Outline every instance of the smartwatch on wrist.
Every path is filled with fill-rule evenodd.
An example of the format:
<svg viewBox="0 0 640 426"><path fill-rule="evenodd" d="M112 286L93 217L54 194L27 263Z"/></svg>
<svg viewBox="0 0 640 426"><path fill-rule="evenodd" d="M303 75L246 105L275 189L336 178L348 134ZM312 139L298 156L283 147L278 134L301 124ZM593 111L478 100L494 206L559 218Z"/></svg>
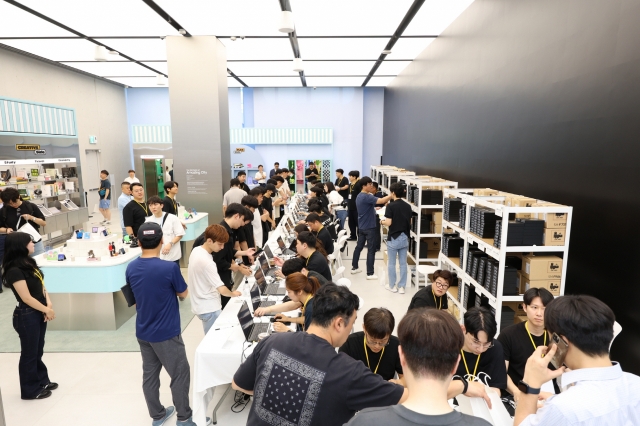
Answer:
<svg viewBox="0 0 640 426"><path fill-rule="evenodd" d="M462 381L464 387L463 390L462 394L466 394L468 390L468 382L464 377L457 375L455 377L454 375L454 380L458 380Z"/></svg>
<svg viewBox="0 0 640 426"><path fill-rule="evenodd" d="M534 388L530 387L527 383L522 380L520 380L517 387L523 394L536 395L540 394L541 389L539 388Z"/></svg>

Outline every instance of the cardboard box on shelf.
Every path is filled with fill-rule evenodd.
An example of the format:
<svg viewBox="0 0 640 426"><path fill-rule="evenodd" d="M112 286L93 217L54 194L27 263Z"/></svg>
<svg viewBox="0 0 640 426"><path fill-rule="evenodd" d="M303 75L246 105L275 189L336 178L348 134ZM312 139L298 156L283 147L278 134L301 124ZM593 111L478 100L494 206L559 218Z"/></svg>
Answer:
<svg viewBox="0 0 640 426"><path fill-rule="evenodd" d="M489 196L498 195L499 191L493 189L487 188L475 188L473 192L473 196Z"/></svg>
<svg viewBox="0 0 640 426"><path fill-rule="evenodd" d="M566 229L567 221L567 213L539 213L536 218L540 219L545 220L545 228L550 229Z"/></svg>
<svg viewBox="0 0 640 426"><path fill-rule="evenodd" d="M439 251L441 247L441 238L439 237L424 237L426 238L421 238L421 241L426 243L428 246L428 250L431 251L436 250L434 251Z"/></svg>
<svg viewBox="0 0 640 426"><path fill-rule="evenodd" d="M522 295L526 291L525 286L526 276L525 278L522 274L522 271L517 271L517 286L519 290L519 294Z"/></svg>
<svg viewBox="0 0 640 426"><path fill-rule="evenodd" d="M532 198L520 196L517 196L513 197L507 197L507 206L516 207L531 207L535 202L536 204L537 200Z"/></svg>
<svg viewBox="0 0 640 426"><path fill-rule="evenodd" d="M517 324L522 322L526 322L528 319L526 315L518 315L514 316L514 324Z"/></svg>
<svg viewBox="0 0 640 426"><path fill-rule="evenodd" d="M557 256L538 256L528 255L523 257L522 274L525 277L530 280L560 280L561 278L563 263L563 259Z"/></svg>
<svg viewBox="0 0 640 426"><path fill-rule="evenodd" d="M507 306L508 306L515 311L516 315L525 315L522 302L503 302L502 305Z"/></svg>
<svg viewBox="0 0 640 426"><path fill-rule="evenodd" d="M457 300L458 296L459 287L457 286L453 286L449 287L448 292L452 295L450 296Z"/></svg>
<svg viewBox="0 0 640 426"><path fill-rule="evenodd" d="M439 255L439 250L428 250L427 254L427 258L430 259L437 259Z"/></svg>
<svg viewBox="0 0 640 426"><path fill-rule="evenodd" d="M522 281L524 284L524 292L532 288L544 288L548 290L552 295L556 296L560 296L560 280L530 280L523 276Z"/></svg>
<svg viewBox="0 0 640 426"><path fill-rule="evenodd" d="M443 216L442 215L442 211L434 211L436 212L432 212L432 221L436 223L437 224L442 224L442 220Z"/></svg>
<svg viewBox="0 0 640 426"><path fill-rule="evenodd" d="M545 229L544 237L543 241L545 246L565 246L565 237L566 229Z"/></svg>

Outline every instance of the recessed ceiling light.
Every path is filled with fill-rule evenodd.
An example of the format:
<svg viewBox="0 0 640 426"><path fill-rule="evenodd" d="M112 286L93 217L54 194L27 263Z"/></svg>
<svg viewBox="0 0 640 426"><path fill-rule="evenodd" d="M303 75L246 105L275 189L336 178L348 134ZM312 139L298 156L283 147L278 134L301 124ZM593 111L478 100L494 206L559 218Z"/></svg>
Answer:
<svg viewBox="0 0 640 426"><path fill-rule="evenodd" d="M384 50L383 49L382 54L388 55L392 53L392 51L390 50Z"/></svg>

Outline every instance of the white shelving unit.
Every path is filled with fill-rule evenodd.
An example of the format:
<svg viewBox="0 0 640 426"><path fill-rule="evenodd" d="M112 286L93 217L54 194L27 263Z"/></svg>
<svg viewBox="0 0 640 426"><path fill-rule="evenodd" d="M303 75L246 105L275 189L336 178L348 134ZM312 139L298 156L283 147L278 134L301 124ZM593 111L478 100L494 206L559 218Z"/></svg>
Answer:
<svg viewBox="0 0 640 426"><path fill-rule="evenodd" d="M522 295L514 296L503 296L504 279L506 258L510 253L557 253L563 258L560 285L560 295L564 295L565 287L572 214L573 207L558 205L539 207L512 207L505 204L509 194L501 193L497 195L485 196L473 196L474 189L444 189L444 198L459 198L464 205L465 213L464 229L460 223L446 221L443 217L442 226L442 232L456 232L463 240L463 259L445 256L441 251L438 257L440 268L454 270L463 283L458 289L459 295L459 301L449 293L449 297L460 310L461 318L465 312L464 305L466 285L478 295L487 297L489 306L494 309L499 332L503 302L522 302ZM566 228L564 232L564 245L536 246L507 246L507 235L509 228L509 214L534 214L545 213L549 214L562 213L567 214ZM495 296L481 284L477 282L466 272L469 259L469 246L474 244L490 257L499 262L498 277ZM502 218L501 229L500 247L494 247L494 239L482 238L470 232L471 208L476 207L483 207L493 210L498 217ZM549 202L537 200L540 204Z"/></svg>
<svg viewBox="0 0 640 426"><path fill-rule="evenodd" d="M381 165L379 166L371 166L370 169L370 176L372 180L377 182L381 187L383 183L382 172L385 170L398 170L398 168L394 166L385 165Z"/></svg>
<svg viewBox="0 0 640 426"><path fill-rule="evenodd" d="M395 168L397 169L385 169L381 170L382 178L382 184L379 184L380 189L384 194L388 194L390 185L397 182L401 179L405 179L411 176L415 176L415 172L409 171L405 169Z"/></svg>

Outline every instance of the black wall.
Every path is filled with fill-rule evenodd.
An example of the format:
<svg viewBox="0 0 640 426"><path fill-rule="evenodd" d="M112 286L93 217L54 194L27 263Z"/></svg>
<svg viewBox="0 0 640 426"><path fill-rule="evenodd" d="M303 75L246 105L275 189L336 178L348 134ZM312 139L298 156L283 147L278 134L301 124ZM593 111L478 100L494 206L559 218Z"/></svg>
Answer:
<svg viewBox="0 0 640 426"><path fill-rule="evenodd" d="M640 0L477 0L385 90L383 163L458 181L461 188L488 187L573 206L574 212L569 253L566 293L595 295L612 307L623 330L612 347L612 358L621 362L625 370L640 374L640 196L639 192L640 144Z"/></svg>

